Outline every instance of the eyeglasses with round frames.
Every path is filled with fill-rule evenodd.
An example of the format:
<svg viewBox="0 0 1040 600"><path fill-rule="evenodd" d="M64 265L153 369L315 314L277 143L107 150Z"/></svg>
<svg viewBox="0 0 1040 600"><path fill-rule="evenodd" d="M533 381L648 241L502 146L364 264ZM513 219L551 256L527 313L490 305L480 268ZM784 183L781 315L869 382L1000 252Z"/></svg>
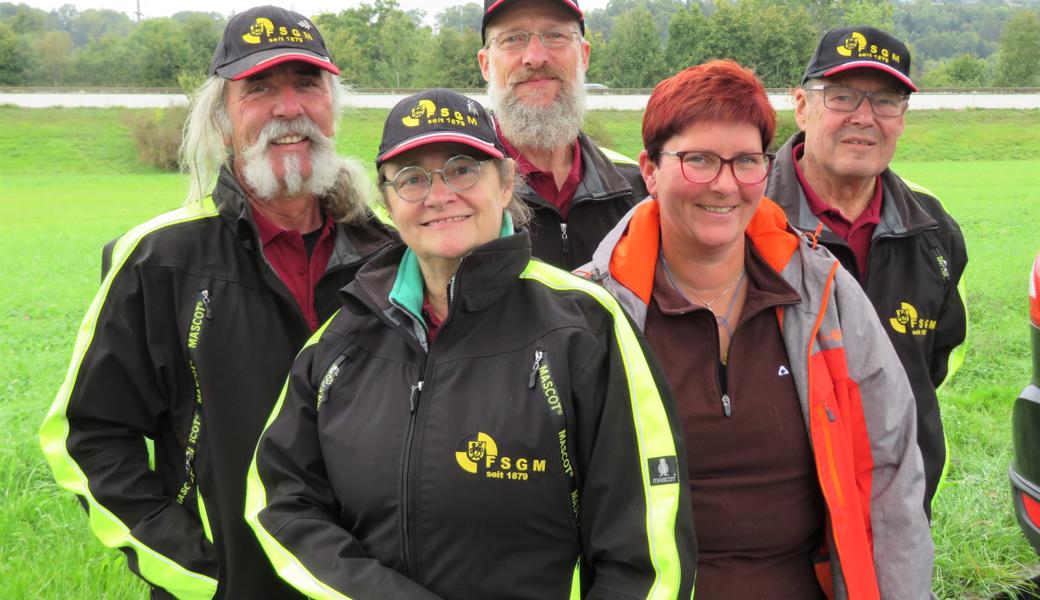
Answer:
<svg viewBox="0 0 1040 600"><path fill-rule="evenodd" d="M579 33L575 30L549 30L542 32L510 31L499 34L491 38L488 42L489 47L493 42L501 50L507 52L521 51L527 47L532 37L538 37L542 45L547 49L557 49L569 45Z"/></svg>
<svg viewBox="0 0 1040 600"><path fill-rule="evenodd" d="M738 155L731 158L724 158L712 152L704 151L666 151L662 150L659 154L673 156L679 159L682 175L690 183L709 183L715 181L721 172L723 166L729 163L733 176L737 182L744 185L752 185L760 183L766 179L776 154L764 153L750 153Z"/></svg>
<svg viewBox="0 0 1040 600"><path fill-rule="evenodd" d="M417 203L426 199L431 191L434 174L439 174L446 185L455 192L464 192L474 187L480 179L481 168L488 160L479 160L466 155L458 155L448 159L441 169L427 170L418 166L408 166L397 172L392 179L382 184L383 188L391 186L400 198L411 203Z"/></svg>
<svg viewBox="0 0 1040 600"><path fill-rule="evenodd" d="M903 115L908 107L909 95L904 93L883 91L869 92L855 88L843 86L822 86L818 87L804 88L808 91L823 92L824 107L841 112L852 112L859 108L864 99L868 99L872 110L875 115L883 117L898 117Z"/></svg>

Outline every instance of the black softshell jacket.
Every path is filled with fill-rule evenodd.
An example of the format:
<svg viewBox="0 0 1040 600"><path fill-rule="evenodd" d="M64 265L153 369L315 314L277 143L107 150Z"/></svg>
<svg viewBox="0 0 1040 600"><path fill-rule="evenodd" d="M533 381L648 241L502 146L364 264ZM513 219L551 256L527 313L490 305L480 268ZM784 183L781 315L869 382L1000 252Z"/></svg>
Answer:
<svg viewBox="0 0 1040 600"><path fill-rule="evenodd" d="M670 394L640 335L604 290L531 258L528 237L523 233L491 241L463 260L449 290L449 312L435 340L426 346L425 325L388 296L400 276L403 247L374 259L343 292L344 307L308 345L294 364L284 395L260 441L250 478L247 515L280 573L314 598L495 600L690 598L696 560L680 429ZM578 499L571 505L571 481Z"/></svg>
<svg viewBox="0 0 1040 600"><path fill-rule="evenodd" d="M572 270L587 263L603 238L632 207L646 197L647 193L638 165L624 162L614 162L584 134L580 133L578 139L581 150L583 175L572 199L566 219L562 217L557 207L540 196L526 183L517 187L516 193L533 210L534 216L529 226L534 256L557 267Z"/></svg>
<svg viewBox="0 0 1040 600"><path fill-rule="evenodd" d="M926 479L924 506L928 515L947 460L945 439L936 392L951 370L962 358L955 353L966 338L967 314L964 300L958 288L968 261L964 238L958 225L931 193L902 179L887 168L881 175L883 189L881 217L871 240L865 279L859 272L853 252L844 241L824 226L818 239L861 284L873 304L910 380L917 408L918 440L924 464ZM797 133L780 149L765 194L783 208L791 224L803 232L814 233L821 223L809 208L794 169L792 149L804 141L804 133Z"/></svg>
<svg viewBox="0 0 1040 600"><path fill-rule="evenodd" d="M232 174L223 171L210 201L161 215L123 235L114 246L111 266L80 330L68 376L42 428L40 441L60 485L77 493L89 513L92 530L105 544L123 549L131 569L153 586L152 598L224 598L229 600L299 598L274 572L242 517L247 470L255 445L295 355L311 334L297 303L262 254L248 204ZM393 244L391 235L374 221L362 227L337 225L334 252L315 292L317 315L327 319L339 305L338 290L352 280L363 261ZM186 487L186 454L194 438L197 485ZM154 440L154 467L150 467L146 439ZM199 386L188 362L193 355Z"/></svg>

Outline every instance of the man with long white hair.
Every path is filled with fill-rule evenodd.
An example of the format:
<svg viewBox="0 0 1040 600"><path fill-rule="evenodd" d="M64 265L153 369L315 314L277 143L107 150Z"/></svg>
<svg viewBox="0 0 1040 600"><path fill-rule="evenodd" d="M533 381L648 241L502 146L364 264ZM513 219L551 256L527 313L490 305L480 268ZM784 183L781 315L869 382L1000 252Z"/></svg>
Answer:
<svg viewBox="0 0 1040 600"><path fill-rule="evenodd" d="M484 46L477 54L483 77L488 83L488 94L499 134L510 157L515 160L525 181L516 192L533 210L534 217L529 225L534 256L568 270L587 263L603 237L633 205L644 198L646 191L637 163L618 154L600 148L581 131L585 109L585 78L591 46L584 38L584 19L576 0L485 0L482 30Z"/></svg>
<svg viewBox="0 0 1040 600"><path fill-rule="evenodd" d="M243 518L246 474L258 438L297 351L339 305L337 294L367 259L392 243L391 235L370 215L365 202L369 186L362 168L336 155L332 141L342 95L337 73L315 24L301 15L270 5L244 11L230 20L214 56L209 78L199 90L184 130L181 161L191 178L186 205L134 228L115 242L101 287L82 324L66 378L40 430L41 445L60 485L76 493L90 516L90 527L105 545L123 550L131 570L150 584L152 598L204 599L300 598L275 573Z"/></svg>

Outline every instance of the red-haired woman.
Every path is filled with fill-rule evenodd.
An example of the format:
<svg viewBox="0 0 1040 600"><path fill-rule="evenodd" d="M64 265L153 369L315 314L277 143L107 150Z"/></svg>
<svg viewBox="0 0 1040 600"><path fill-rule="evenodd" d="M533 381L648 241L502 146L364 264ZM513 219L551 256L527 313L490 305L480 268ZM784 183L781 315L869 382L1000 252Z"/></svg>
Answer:
<svg viewBox="0 0 1040 600"><path fill-rule="evenodd" d="M853 598L928 599L934 550L922 504L924 479L917 445L913 398L904 371L865 294L833 256L789 228L782 210L762 195L773 156L765 152L775 132L775 115L761 84L750 71L727 59L686 69L655 87L644 116L641 169L651 197L633 209L603 242L583 274L603 283L627 308L653 348L676 395L685 433L699 556L696 584L698 600Z"/></svg>

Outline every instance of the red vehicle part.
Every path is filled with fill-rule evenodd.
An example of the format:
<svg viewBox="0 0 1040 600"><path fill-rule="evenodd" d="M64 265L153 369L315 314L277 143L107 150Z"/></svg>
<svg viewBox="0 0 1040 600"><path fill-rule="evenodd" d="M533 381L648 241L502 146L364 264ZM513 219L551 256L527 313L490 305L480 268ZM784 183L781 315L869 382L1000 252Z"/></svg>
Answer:
<svg viewBox="0 0 1040 600"><path fill-rule="evenodd" d="M1016 516L1023 531L1035 550L1040 554L1040 254L1034 262L1029 281L1029 293L1033 370L1031 382L1022 392L1015 403L1012 419L1014 450L1014 460L1009 473Z"/></svg>

